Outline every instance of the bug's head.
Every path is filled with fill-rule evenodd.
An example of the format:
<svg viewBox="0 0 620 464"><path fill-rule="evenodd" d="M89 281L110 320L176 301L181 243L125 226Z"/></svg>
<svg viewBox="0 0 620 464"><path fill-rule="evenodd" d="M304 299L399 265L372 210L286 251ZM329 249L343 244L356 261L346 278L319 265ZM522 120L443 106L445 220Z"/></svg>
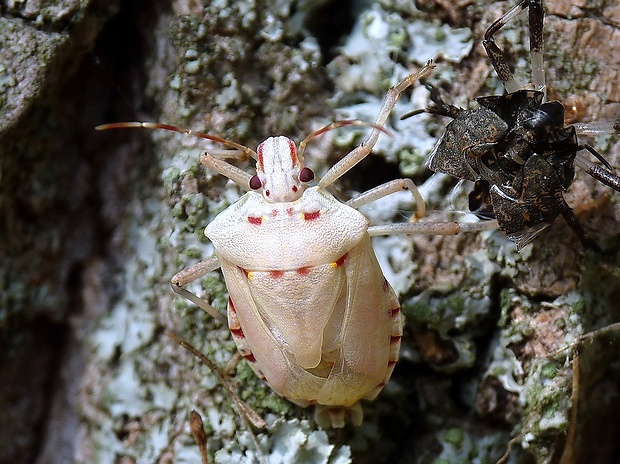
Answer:
<svg viewBox="0 0 620 464"><path fill-rule="evenodd" d="M257 165L257 174L250 179L250 189L255 190L261 190L266 201L271 203L290 202L299 199L302 195L307 185L314 177L314 173L310 168L304 167L298 156L295 143L291 139L282 136L268 138L258 146L257 151L258 158Z"/></svg>

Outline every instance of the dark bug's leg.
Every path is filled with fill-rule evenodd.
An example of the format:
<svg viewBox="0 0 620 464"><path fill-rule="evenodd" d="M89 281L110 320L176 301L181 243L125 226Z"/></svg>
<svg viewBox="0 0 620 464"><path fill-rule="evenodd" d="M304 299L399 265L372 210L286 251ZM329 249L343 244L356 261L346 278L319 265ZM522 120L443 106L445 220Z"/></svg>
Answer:
<svg viewBox="0 0 620 464"><path fill-rule="evenodd" d="M579 155L576 156L575 163L578 166L588 174L604 184L619 192L620 192L620 177L612 172L612 168L606 160L592 147L586 144L581 147L595 156L600 161L606 166L604 167L593 163Z"/></svg>
<svg viewBox="0 0 620 464"><path fill-rule="evenodd" d="M545 80L543 56L544 54L543 33L544 11L541 0L530 0L529 5L529 12L530 49L532 72L532 83L535 89L544 93L546 85Z"/></svg>
<svg viewBox="0 0 620 464"><path fill-rule="evenodd" d="M498 31L518 14L530 5L530 0L521 0L520 2L492 24L485 33L482 43L493 66L508 93L516 92L520 87L509 68L506 62L504 54L494 41L493 37Z"/></svg>
<svg viewBox="0 0 620 464"><path fill-rule="evenodd" d="M578 237L584 247L598 252L602 252L600 248L584 230L572 209L567 205L566 206L561 213L566 222L573 230Z"/></svg>
<svg viewBox="0 0 620 464"><path fill-rule="evenodd" d="M419 80L430 92L430 100L436 105L427 108L414 110L406 113L399 118L403 120L419 114L426 113L450 117L454 119L463 110L460 108L445 102L441 95L439 88L424 80Z"/></svg>

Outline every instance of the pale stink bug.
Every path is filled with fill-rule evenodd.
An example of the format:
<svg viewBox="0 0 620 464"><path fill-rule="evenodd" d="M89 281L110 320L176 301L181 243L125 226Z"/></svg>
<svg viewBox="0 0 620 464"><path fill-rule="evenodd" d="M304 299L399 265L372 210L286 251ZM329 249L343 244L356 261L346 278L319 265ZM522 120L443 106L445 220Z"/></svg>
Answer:
<svg viewBox="0 0 620 464"><path fill-rule="evenodd" d="M303 164L304 147L310 139L327 130L350 122L335 123L316 132L297 145L285 136L271 137L260 144L256 151L217 137L158 123L120 123L103 125L99 129L137 127L166 129L196 135L233 148L232 154L246 154L257 160L256 175L251 175L223 160L221 154L202 153L200 163L227 177L249 192L215 218L204 230L216 250L214 256L180 272L172 278L172 288L217 318L222 316L205 301L182 287L220 267L229 292L228 324L239 351L259 377L280 395L301 406L316 405L315 417L321 426L343 427L349 414L352 423L360 424L363 416L359 400L373 400L389 380L399 355L402 327L399 303L395 293L383 275L371 245L372 235L429 233L448 234L493 228L494 223L414 222L373 226L357 208L404 188L415 196L417 219L425 215L424 201L411 179L397 179L378 186L343 204L325 190L371 152L386 121L402 92L434 67L430 61L420 72L410 75L388 91L370 136L330 169L314 187L308 185L314 178L314 172Z"/></svg>

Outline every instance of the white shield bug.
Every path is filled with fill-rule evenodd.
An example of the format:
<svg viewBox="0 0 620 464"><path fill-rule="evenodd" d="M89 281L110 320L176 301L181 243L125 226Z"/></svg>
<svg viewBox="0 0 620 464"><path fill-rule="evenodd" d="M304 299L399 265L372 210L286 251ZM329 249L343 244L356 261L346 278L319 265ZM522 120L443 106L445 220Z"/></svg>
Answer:
<svg viewBox="0 0 620 464"><path fill-rule="evenodd" d="M399 355L402 327L399 301L381 271L371 244L372 235L429 233L448 234L493 228L495 223L413 222L373 226L357 208L404 188L415 196L417 219L425 215L424 201L411 179L397 179L374 188L345 203L339 201L325 189L370 154L389 115L403 91L419 78L428 74L433 67L430 61L420 72L410 75L388 91L369 138L332 167L314 187L308 185L314 178L313 170L303 165L303 152L310 139L332 128L357 123L349 121L335 123L316 132L297 145L284 136L270 137L259 145L256 152L238 144L213 136L159 123L118 123L102 125L99 129L137 127L166 129L195 135L232 147L237 154L246 154L257 160L256 172L253 176L223 160L221 155L202 153L200 163L226 177L249 191L210 223L204 231L215 248L215 256L180 272L172 278L172 288L217 318L222 316L205 301L182 287L220 267L229 292L228 324L239 351L259 377L280 395L301 406L316 405L315 417L321 426L343 427L348 414L355 425L362 422L361 399L373 400L389 380Z"/></svg>

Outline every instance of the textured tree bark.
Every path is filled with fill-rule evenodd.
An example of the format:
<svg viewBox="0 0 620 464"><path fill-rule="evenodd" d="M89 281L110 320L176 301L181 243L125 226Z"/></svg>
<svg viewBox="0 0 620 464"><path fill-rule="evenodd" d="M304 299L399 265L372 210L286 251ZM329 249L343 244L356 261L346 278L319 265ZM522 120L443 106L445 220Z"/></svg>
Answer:
<svg viewBox="0 0 620 464"><path fill-rule="evenodd" d="M251 462L256 453L226 394L208 371L164 333L177 332L223 367L235 350L229 331L171 293L167 281L177 271L213 253L202 234L205 225L242 192L198 166L201 142L175 134L135 130L95 133L97 124L128 120L155 120L216 134L253 148L267 136L284 134L298 141L322 125L351 116L372 121L387 89L410 68L418 69L428 57L438 57L438 68L429 80L441 88L449 102L465 107L474 97L502 92L480 42L486 28L512 6L513 2L464 1L300 2L95 1L7 2L0 6L0 276L0 462L200 462L188 421L192 408L202 413L214 462ZM365 425L339 434L317 431L310 414L273 395L242 362L233 380L243 398L270 423L258 439L270 462L294 462L309 456L320 462L494 462L510 449L511 462L616 462L620 457L618 430L611 426L620 412L619 331L610 329L583 340L582 335L620 320L620 195L580 172L565 198L604 253L585 250L563 220L558 220L521 253L499 232L444 237L422 236L376 242L379 257L400 296L407 322L402 356L391 382L375 402L365 405ZM613 2L546 1L545 64L548 95L575 106L571 117L582 122L617 119L620 113L620 6ZM405 122L391 120L392 137L383 137L374 156L347 175L339 188L346 196L407 173L422 184L431 210L455 209L448 199L455 180L430 180L422 161L449 120L422 114ZM497 36L521 82L529 81L526 15L521 15ZM320 173L360 141L344 129L311 142L306 162ZM226 292L216 272L193 288L220 309L225 308ZM620 137L589 140L613 166L620 166ZM411 100L399 103L395 116L428 104L426 91L418 84ZM389 203L368 215L402 218Z"/></svg>

